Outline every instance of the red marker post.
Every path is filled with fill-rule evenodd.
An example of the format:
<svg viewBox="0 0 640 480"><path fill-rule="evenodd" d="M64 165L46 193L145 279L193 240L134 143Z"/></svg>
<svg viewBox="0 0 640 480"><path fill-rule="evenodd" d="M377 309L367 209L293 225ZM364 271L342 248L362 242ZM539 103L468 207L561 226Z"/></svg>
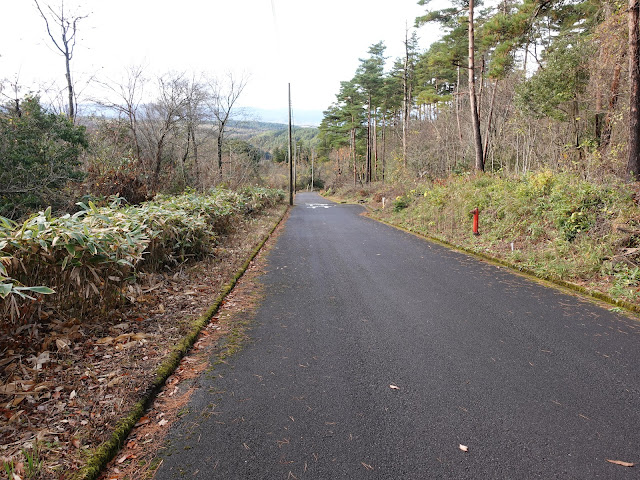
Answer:
<svg viewBox="0 0 640 480"><path fill-rule="evenodd" d="M476 207L475 209L470 212L473 216L473 234L475 235L479 235L479 209Z"/></svg>

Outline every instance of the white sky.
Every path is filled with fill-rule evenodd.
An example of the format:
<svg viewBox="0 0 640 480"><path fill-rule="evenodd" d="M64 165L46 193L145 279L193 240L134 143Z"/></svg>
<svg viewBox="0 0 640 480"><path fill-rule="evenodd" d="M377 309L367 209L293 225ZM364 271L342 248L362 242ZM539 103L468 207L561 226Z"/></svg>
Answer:
<svg viewBox="0 0 640 480"><path fill-rule="evenodd" d="M385 41L390 62L403 54L405 26L412 27L415 17L425 10L414 0L84 0L66 0L67 11L90 15L79 23L79 39L72 64L75 80L79 85L93 74L100 79L121 79L127 67L136 64L145 64L149 72L164 73L170 70L222 74L227 71L250 74L250 80L239 102L243 106L270 109L287 107L287 83L291 81L294 110L324 110L334 101L340 81L352 79L360 59L366 57L368 47L381 40ZM35 90L41 84L55 80L64 86L64 59L54 48L32 0L6 0L2 9L3 23L0 33L0 78L13 79L19 74L20 83ZM418 30L422 49L438 37L436 26L425 26ZM55 5L61 0L40 0ZM84 96L94 94L85 90Z"/></svg>

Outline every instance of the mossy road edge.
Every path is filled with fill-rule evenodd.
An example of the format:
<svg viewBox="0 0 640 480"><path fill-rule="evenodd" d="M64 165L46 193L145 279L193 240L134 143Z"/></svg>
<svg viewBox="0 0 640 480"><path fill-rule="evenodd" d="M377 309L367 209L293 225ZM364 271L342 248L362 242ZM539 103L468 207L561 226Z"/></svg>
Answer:
<svg viewBox="0 0 640 480"><path fill-rule="evenodd" d="M287 206L275 224L253 250L248 258L231 279L229 283L224 286L221 292L209 309L193 323L190 331L175 348L168 357L156 370L154 379L144 392L140 399L129 412L116 426L110 438L94 450L89 457L84 467L69 478L72 480L96 480L109 461L115 457L135 425L144 414L164 385L166 381L175 371L183 358L195 343L201 331L210 321L212 317L216 314L225 298L229 294L246 271L250 264L262 249L273 233L286 217L291 207Z"/></svg>

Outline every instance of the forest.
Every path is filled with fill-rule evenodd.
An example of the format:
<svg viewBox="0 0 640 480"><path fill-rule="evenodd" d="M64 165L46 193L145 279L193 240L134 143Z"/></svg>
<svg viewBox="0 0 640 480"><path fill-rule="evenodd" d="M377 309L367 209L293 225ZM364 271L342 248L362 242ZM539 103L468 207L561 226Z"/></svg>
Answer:
<svg viewBox="0 0 640 480"><path fill-rule="evenodd" d="M371 45L350 79L342 81L334 103L325 111L318 135L318 158L324 163L325 185L329 194L367 204L375 217L461 249L483 255L541 277L599 293L636 310L640 295L640 210L638 206L640 69L638 2L610 0L502 0L485 4L471 0L454 0L441 9L433 9L429 0L418 0L425 12L404 35L404 57L388 59L383 41ZM439 28L443 36L422 52L417 46L421 31ZM471 233L471 212L478 212L481 228L477 235Z"/></svg>
<svg viewBox="0 0 640 480"><path fill-rule="evenodd" d="M416 28L405 33L405 56L396 59L388 70L384 42L372 44L351 79L343 81L334 103L327 109L321 127L320 154L335 163L336 181L357 183L420 177L436 178L472 170L519 175L538 169L569 171L589 180L604 180L610 177L627 178L630 100L628 29L628 2L604 0L503 0L485 8L481 2L453 1L450 8L429 11L429 0L420 0L426 13L415 20ZM443 36L425 51L417 49L421 30L442 28Z"/></svg>

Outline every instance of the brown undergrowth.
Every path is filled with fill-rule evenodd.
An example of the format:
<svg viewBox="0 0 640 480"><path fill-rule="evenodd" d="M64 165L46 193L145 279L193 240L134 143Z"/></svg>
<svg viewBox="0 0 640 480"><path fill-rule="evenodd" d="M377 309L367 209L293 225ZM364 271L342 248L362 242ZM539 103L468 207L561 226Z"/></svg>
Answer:
<svg viewBox="0 0 640 480"><path fill-rule="evenodd" d="M218 245L213 258L163 273L146 274L140 294L134 302L105 314L99 319L77 319L55 310L43 312L39 323L11 332L0 332L0 459L2 463L0 478L28 479L67 479L84 465L93 450L109 438L119 421L141 397L153 381L158 368L191 329L193 323L203 315L280 217L286 207L280 206L238 224ZM157 399L153 409L139 423L128 440L122 455L117 456L109 478L142 478L129 466L137 466L156 442L156 434L164 431L188 397L189 388L181 389L185 381L207 368L206 356L215 350L219 339L230 332L231 326L220 318L240 304L237 293L232 293L224 302L224 307L203 331L193 350L196 354L185 357Z"/></svg>

